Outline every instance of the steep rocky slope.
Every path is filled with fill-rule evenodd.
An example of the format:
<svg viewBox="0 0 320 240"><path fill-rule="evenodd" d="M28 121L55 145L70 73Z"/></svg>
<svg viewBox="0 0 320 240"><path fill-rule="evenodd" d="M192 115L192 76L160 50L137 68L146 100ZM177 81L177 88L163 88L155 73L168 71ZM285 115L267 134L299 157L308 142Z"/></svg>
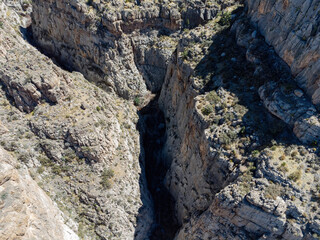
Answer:
<svg viewBox="0 0 320 240"><path fill-rule="evenodd" d="M274 81L285 85L290 72L282 61L264 42L255 29L250 26L246 19L237 20L231 30L225 30L218 21L192 30L179 42L176 54L169 65L167 75L161 92L160 103L167 119L168 135L166 151L172 162L166 178L167 185L176 200L177 218L184 225L175 239L257 239L261 237L268 239L303 239L318 234L317 222L319 217L316 196L318 189L318 156L313 149L303 146L292 134L280 120L273 117L263 108L258 92L267 91L266 86ZM287 99L298 98L290 113L303 112L310 108L310 114L319 122L319 117L315 109L309 101L294 95L294 86L288 89L279 87L269 90L269 94L273 96L277 93L282 95L273 100L278 107L295 103ZM260 94L265 105L270 103ZM261 48L251 47L252 43ZM237 43L244 47L240 49ZM316 121L312 126L318 126ZM319 138L313 135L313 140Z"/></svg>
<svg viewBox="0 0 320 240"><path fill-rule="evenodd" d="M103 238L131 238L144 239L150 232L153 219L152 203L146 187L146 182L143 170L143 154L139 146L139 136L136 126L138 119L135 108L132 104L110 95L89 83L81 74L67 72L63 70L23 39L19 30L20 18L13 9L1 2L1 21L2 25L0 29L0 77L3 88L0 92L0 113L3 131L0 137L1 145L19 160L22 165L27 165L33 177L65 213L65 221L68 223L77 222L69 226L82 238L93 239L99 236Z"/></svg>
<svg viewBox="0 0 320 240"><path fill-rule="evenodd" d="M32 0L32 25L30 19L31 5L26 2L6 0L0 6L0 77L2 88L0 92L0 143L7 153L0 149L0 163L17 176L20 189L39 193L45 200L36 211L11 210L12 201L4 195L5 212L26 218L47 219L48 214L58 215L47 225L35 225L42 238L89 239L317 239L320 235L319 189L320 173L319 161L320 115L318 110L319 40L318 15L320 8L316 1L245 1L244 8L241 1L128 1L94 0L52 1ZM9 240L20 234L0 218ZM36 206L38 200L31 195L27 200ZM50 212L42 215L44 206L49 206ZM32 231L26 228L22 231L25 237ZM63 213L59 212L48 196L55 202ZM4 193L12 187L10 182L5 187ZM7 179L7 172L2 172L0 177ZM50 233L50 224L57 225ZM17 201L25 201L21 194Z"/></svg>
<svg viewBox="0 0 320 240"><path fill-rule="evenodd" d="M247 0L248 14L251 18L252 22L257 25L262 34L265 38L266 42L274 47L277 53L290 67L295 80L306 92L312 99L312 102L317 105L320 105L320 57L319 53L320 43L320 33L319 29L320 17L320 1L311 1L305 0L301 1L285 0L272 1L264 0Z"/></svg>
<svg viewBox="0 0 320 240"><path fill-rule="evenodd" d="M153 91L159 91L165 74L167 61L175 47L175 36L166 39L166 35L170 35L180 29L184 25L196 25L213 18L221 7L219 3L210 0L205 4L199 1L163 1L155 4L151 1L143 1L139 3L132 1L75 1L67 2L63 0L55 1L40 1L33 1L33 33L36 41L46 53L56 57L66 65L83 73L88 79L97 83L99 87L110 88L126 99L146 92L146 84ZM162 34L161 42L157 41Z"/></svg>

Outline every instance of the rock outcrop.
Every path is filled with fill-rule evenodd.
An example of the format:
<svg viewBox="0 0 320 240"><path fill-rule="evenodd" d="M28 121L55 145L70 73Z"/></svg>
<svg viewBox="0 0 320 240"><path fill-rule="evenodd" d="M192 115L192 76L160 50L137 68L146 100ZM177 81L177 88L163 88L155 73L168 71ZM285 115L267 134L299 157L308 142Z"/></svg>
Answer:
<svg viewBox="0 0 320 240"><path fill-rule="evenodd" d="M143 153L140 149L138 132L136 126L138 120L137 109L133 104L103 91L90 83L80 74L63 70L27 42L18 29L22 19L14 9L1 2L0 7L0 77L3 88L0 92L0 106L1 126L0 144L7 150L14 153L21 165L26 166L39 184L58 205L64 213L65 220L74 230L80 238L89 239L98 238L146 239L151 232L153 221L153 209L144 174ZM52 225L37 225L40 239L64 239L61 235L54 236L44 228ZM5 230L9 237L19 234L14 226ZM36 206L37 192L33 192L29 199L31 206ZM42 214L41 210L32 214ZM55 224L54 219L50 224Z"/></svg>
<svg viewBox="0 0 320 240"><path fill-rule="evenodd" d="M257 37L257 31L246 21L241 20L234 23L232 31L235 32L238 45L247 49L245 58L255 66L255 77L262 79L260 84L264 84L259 89L259 94L266 108L273 114L291 126L296 136L304 143L312 143L317 142L320 137L320 116L316 108L299 87L295 84L289 68L287 66L264 41L263 37Z"/></svg>
<svg viewBox="0 0 320 240"><path fill-rule="evenodd" d="M293 128L296 135L301 141L311 143L318 139L318 123L319 115L312 104L295 85L289 89L285 88L292 79L289 68L263 40L257 31L249 26L247 20L243 19L235 23L230 32L222 27L222 21L218 19L215 23L208 24L201 28L194 28L180 40L176 53L170 62L160 98L160 103L167 120L168 136L165 150L171 165L166 178L166 183L176 201L176 213L182 227L174 239L311 239L319 233L316 224L319 214L314 197L317 187L317 181L312 177L318 174L318 167L310 174L308 168L315 165L318 157L313 150L300 144L286 129L281 120ZM263 107L260 101L260 97L268 110L279 118L273 118ZM301 124L300 119L310 119L309 123ZM214 36L210 40L205 36ZM274 83L276 87L268 89ZM300 160L294 160L298 155Z"/></svg>
<svg viewBox="0 0 320 240"><path fill-rule="evenodd" d="M136 3L129 1L105 1L93 2L77 1L67 2L63 0L55 1L46 1L38 0L33 2L33 20L32 31L37 44L48 54L58 58L63 64L83 73L86 78L107 89L112 90L124 98L130 98L146 93L146 84L151 91L159 91L165 74L168 60L175 48L176 36L172 35L186 25L191 26L203 23L213 18L221 7L221 3L209 1L205 4L200 1L163 1L159 3L154 3L147 1Z"/></svg>
<svg viewBox="0 0 320 240"><path fill-rule="evenodd" d="M319 27L320 23L320 6L319 1L311 1L277 0L273 1L263 0L247 0L246 3L248 10L248 15L251 17L251 21L256 24L268 44L272 45L277 53L290 67L295 80L302 89L304 89L314 104L320 105L320 53L320 31Z"/></svg>
<svg viewBox="0 0 320 240"><path fill-rule="evenodd" d="M60 210L49 197L30 176L27 168L21 168L21 164L7 152L0 147L0 202L1 206L0 215L0 239L19 239L23 240L40 239L49 239L53 240L57 239L68 240L78 240L79 238L75 232L68 227L64 222L64 219Z"/></svg>

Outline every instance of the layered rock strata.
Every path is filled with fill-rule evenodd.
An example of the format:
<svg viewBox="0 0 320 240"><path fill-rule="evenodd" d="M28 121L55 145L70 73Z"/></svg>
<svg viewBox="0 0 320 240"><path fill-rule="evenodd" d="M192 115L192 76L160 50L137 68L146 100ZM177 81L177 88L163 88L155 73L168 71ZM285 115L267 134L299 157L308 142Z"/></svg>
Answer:
<svg viewBox="0 0 320 240"><path fill-rule="evenodd" d="M265 44L257 31L249 26L247 20L237 21L232 29L235 35L221 27L222 21L218 19L216 23L210 23L201 28L195 28L180 40L176 54L171 60L161 94L160 103L167 119L168 135L166 150L171 165L166 178L166 183L176 201L176 214L182 226L175 239L310 239L317 238L319 231L317 224L319 216L316 197L319 167L317 163L318 155L317 148L313 149L303 145L287 130L281 120L273 117L263 109L260 97L268 110L294 128L294 132L301 141L312 142L318 138L318 121L306 125L295 123L301 118L319 119L318 114L311 102L301 95L302 91L296 86L285 88L292 78L288 68L270 47ZM278 83L276 88L266 89L273 83ZM276 112L272 106L286 109ZM290 115L293 122L287 121ZM291 107L285 108L286 104Z"/></svg>
<svg viewBox="0 0 320 240"><path fill-rule="evenodd" d="M63 0L55 1L46 1L38 0L33 2L33 24L32 31L37 44L48 54L58 58L63 64L83 73L86 78L107 89L115 91L121 96L127 98L146 93L146 82L149 89L153 91L159 91L166 71L167 61L175 47L175 35L167 39L166 36L178 31L185 25L190 26L196 25L212 19L221 7L221 3L209 1L205 4L199 1L183 1L154 3L147 1L132 3L128 1L103 1L95 2L75 1L67 2ZM161 43L157 40L162 34Z"/></svg>
<svg viewBox="0 0 320 240"><path fill-rule="evenodd" d="M0 93L0 144L15 155L23 167L27 166L32 176L57 204L63 212L70 237L89 239L148 239L152 231L154 220L151 198L146 187L144 153L136 126L138 122L137 108L123 98L136 97L134 103L141 108L152 98L146 91L160 92L159 105L164 114L166 131L161 132L159 141L152 140L156 145L165 141L163 149L156 150L167 170L165 185L176 201L173 213L181 226L174 239L315 239L320 236L319 189L319 114L307 96L312 96L313 103L317 104L318 28L313 28L318 19L310 15L319 9L313 1L296 2L290 1L247 1L248 12L256 26L252 28L238 4L231 1L164 1L160 3L145 1L132 3L128 1L51 1L34 0L33 22L32 29L34 41L46 54L68 69L81 71L87 79L101 87L94 86L80 74L62 70L23 39L17 27L21 22L17 12L22 11L17 4L8 9L6 4L0 4L0 77L3 87ZM305 38L290 35L290 29L310 34ZM44 236L50 234L46 226L38 225ZM258 29L275 49L265 43ZM13 236L17 233L12 229L5 233ZM291 20L291 28L282 24ZM281 34L277 39L273 27ZM140 133L148 136L146 127ZM294 16L294 7L301 9ZM57 220L57 226L66 227ZM160 119L155 124L164 125ZM276 25L273 19L281 21Z"/></svg>

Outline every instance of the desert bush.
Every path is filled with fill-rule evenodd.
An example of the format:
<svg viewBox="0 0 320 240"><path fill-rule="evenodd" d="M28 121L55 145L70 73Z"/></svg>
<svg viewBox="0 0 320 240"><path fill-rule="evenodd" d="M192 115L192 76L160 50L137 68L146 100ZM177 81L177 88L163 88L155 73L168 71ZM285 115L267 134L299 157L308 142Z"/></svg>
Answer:
<svg viewBox="0 0 320 240"><path fill-rule="evenodd" d="M295 182L296 182L301 179L302 174L301 170L296 170L295 172L291 173L288 177L289 179Z"/></svg>
<svg viewBox="0 0 320 240"><path fill-rule="evenodd" d="M100 182L102 186L106 189L110 189L112 187L112 183L111 180L114 176L115 173L114 172L112 169L104 169L104 170L101 175L101 182Z"/></svg>
<svg viewBox="0 0 320 240"><path fill-rule="evenodd" d="M268 186L267 187L265 190L264 195L266 198L273 199L275 200L277 197L278 196L282 195L281 194L282 189L281 185L277 184L273 184L273 183Z"/></svg>
<svg viewBox="0 0 320 240"><path fill-rule="evenodd" d="M201 111L203 115L208 115L212 113L214 109L213 109L212 105L206 105Z"/></svg>

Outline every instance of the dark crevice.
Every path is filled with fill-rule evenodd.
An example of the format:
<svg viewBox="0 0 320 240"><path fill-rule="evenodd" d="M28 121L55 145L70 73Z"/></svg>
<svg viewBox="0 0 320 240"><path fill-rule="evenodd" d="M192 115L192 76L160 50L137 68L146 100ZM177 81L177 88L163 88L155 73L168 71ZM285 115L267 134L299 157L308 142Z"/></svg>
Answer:
<svg viewBox="0 0 320 240"><path fill-rule="evenodd" d="M164 114L159 108L158 103L158 96L146 106L139 111L140 122L139 126L142 139L142 144L145 154L145 172L149 191L151 193L154 204L154 214L155 216L153 230L149 240L169 240L173 239L180 226L179 226L176 218L174 209L175 203L173 198L165 186L164 181L168 168L165 157L164 159L163 149L166 139L166 130Z"/></svg>

